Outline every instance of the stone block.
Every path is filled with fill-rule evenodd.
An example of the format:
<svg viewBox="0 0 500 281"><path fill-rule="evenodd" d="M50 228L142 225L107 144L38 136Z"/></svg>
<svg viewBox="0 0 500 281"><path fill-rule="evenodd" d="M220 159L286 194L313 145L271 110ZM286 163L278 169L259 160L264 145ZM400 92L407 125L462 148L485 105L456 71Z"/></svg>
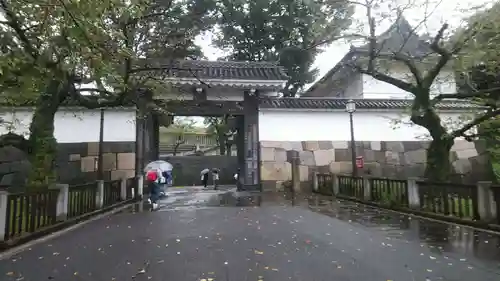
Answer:
<svg viewBox="0 0 500 281"><path fill-rule="evenodd" d="M365 162L376 162L375 153L376 152L370 149L365 149L361 154L361 156L363 156Z"/></svg>
<svg viewBox="0 0 500 281"><path fill-rule="evenodd" d="M332 141L332 145L334 149L348 149L349 147L349 142L347 141Z"/></svg>
<svg viewBox="0 0 500 281"><path fill-rule="evenodd" d="M80 161L81 159L81 155L79 154L70 154L69 157L69 161L73 162L74 161Z"/></svg>
<svg viewBox="0 0 500 281"><path fill-rule="evenodd" d="M319 173L329 173L330 171L330 166L328 165L324 166L309 167L312 168L309 171L310 174L315 171ZM316 169L313 169L314 168Z"/></svg>
<svg viewBox="0 0 500 281"><path fill-rule="evenodd" d="M402 142L398 141L387 141L389 142L385 142L385 149L386 151L399 152L405 152L404 146L403 146Z"/></svg>
<svg viewBox="0 0 500 281"><path fill-rule="evenodd" d="M365 166L365 173L375 177L381 177L383 176L382 171L382 166L381 164L376 162L371 162L373 163L366 163Z"/></svg>
<svg viewBox="0 0 500 281"><path fill-rule="evenodd" d="M367 141L363 141L361 142L356 142L356 147L364 149L371 149L371 142Z"/></svg>
<svg viewBox="0 0 500 281"><path fill-rule="evenodd" d="M464 140L456 140L454 144L451 149L451 151L459 151L464 150L475 149L475 145L473 142L469 142Z"/></svg>
<svg viewBox="0 0 500 281"><path fill-rule="evenodd" d="M309 166L316 166L314 158L314 155L312 151L301 151L300 153L299 151L300 165Z"/></svg>
<svg viewBox="0 0 500 281"><path fill-rule="evenodd" d="M291 180L291 164L286 162L285 163L263 162L262 161L261 168L261 180L264 181L284 181Z"/></svg>
<svg viewBox="0 0 500 281"><path fill-rule="evenodd" d="M421 149L419 150L409 151L404 153L405 161L406 164L408 165L417 164L426 163L426 159L427 151L423 149Z"/></svg>
<svg viewBox="0 0 500 281"><path fill-rule="evenodd" d="M322 150L328 150L333 149L333 145L331 141L318 141L319 149Z"/></svg>
<svg viewBox="0 0 500 281"><path fill-rule="evenodd" d="M382 166L382 173L384 177L392 178L396 178L397 174L397 165L385 164L387 165Z"/></svg>
<svg viewBox="0 0 500 281"><path fill-rule="evenodd" d="M321 150L313 151L314 161L316 166L323 166L328 165L333 161L335 161L335 150L331 149L327 149L329 150Z"/></svg>
<svg viewBox="0 0 500 281"><path fill-rule="evenodd" d="M466 159L474 157L478 155L478 154L475 148L470 148L472 149L456 150L457 157L459 160L462 159Z"/></svg>
<svg viewBox="0 0 500 281"><path fill-rule="evenodd" d="M287 160L287 151L285 149L281 148L276 148L274 152L274 160L277 162L286 162Z"/></svg>
<svg viewBox="0 0 500 281"><path fill-rule="evenodd" d="M405 169L405 173L407 177L418 177L416 178L422 177L424 176L425 168L425 164L411 164L413 165L408 165L404 167Z"/></svg>
<svg viewBox="0 0 500 281"><path fill-rule="evenodd" d="M399 165L400 163L399 157L399 153L398 152L390 151L386 151L385 154L385 159L387 164L395 165Z"/></svg>
<svg viewBox="0 0 500 281"><path fill-rule="evenodd" d="M125 177L125 172L122 170L114 170L110 172L110 179L112 180L116 180L121 179Z"/></svg>
<svg viewBox="0 0 500 281"><path fill-rule="evenodd" d="M103 155L103 170L105 171L109 171L116 170L117 168L117 155L114 153L106 153L104 154Z"/></svg>
<svg viewBox="0 0 500 281"><path fill-rule="evenodd" d="M80 163L81 165L81 171L84 172L92 172L96 171L97 161L97 157L95 156L87 156L82 158Z"/></svg>
<svg viewBox="0 0 500 281"><path fill-rule="evenodd" d="M350 149L335 149L334 151L335 155L334 157L335 161L340 161L338 162L346 161L350 161L352 160L351 151Z"/></svg>
<svg viewBox="0 0 500 281"><path fill-rule="evenodd" d="M330 168L330 172L332 173L341 174L352 173L352 163L350 162L333 162L329 164Z"/></svg>
<svg viewBox="0 0 500 281"><path fill-rule="evenodd" d="M297 141L291 141L290 143L289 141L290 147L291 148L286 148L287 152L289 150L301 151L303 150L302 143L303 142Z"/></svg>
<svg viewBox="0 0 500 281"><path fill-rule="evenodd" d="M135 153L118 153L117 156L117 169L120 170L134 170L135 168Z"/></svg>
<svg viewBox="0 0 500 281"><path fill-rule="evenodd" d="M260 141L261 148L262 147L269 148L273 148L280 147L280 145L281 145L279 141Z"/></svg>
<svg viewBox="0 0 500 281"><path fill-rule="evenodd" d="M405 152L410 151L412 151L422 149L424 148L423 143L424 142L416 141L402 141L402 146L403 144L404 150Z"/></svg>
<svg viewBox="0 0 500 281"><path fill-rule="evenodd" d="M261 153L260 158L261 156L260 160L264 162L269 161L275 161L275 148L269 147L261 147L260 152Z"/></svg>
<svg viewBox="0 0 500 281"><path fill-rule="evenodd" d="M306 151L314 151L319 150L319 142L317 141L304 141L302 142L303 150Z"/></svg>
<svg viewBox="0 0 500 281"><path fill-rule="evenodd" d="M304 166L300 165L299 168L299 178L301 182L305 181L309 181L309 168L308 166Z"/></svg>
<svg viewBox="0 0 500 281"><path fill-rule="evenodd" d="M379 141L374 141L370 142L370 149L373 150L380 151L381 149L381 142Z"/></svg>
<svg viewBox="0 0 500 281"><path fill-rule="evenodd" d="M98 156L99 152L99 143L97 142L91 142L87 143L87 155L85 156Z"/></svg>
<svg viewBox="0 0 500 281"><path fill-rule="evenodd" d="M472 169L471 163L469 159L460 159L458 160L453 162L452 165L454 169L455 173L461 174L465 174L470 172Z"/></svg>

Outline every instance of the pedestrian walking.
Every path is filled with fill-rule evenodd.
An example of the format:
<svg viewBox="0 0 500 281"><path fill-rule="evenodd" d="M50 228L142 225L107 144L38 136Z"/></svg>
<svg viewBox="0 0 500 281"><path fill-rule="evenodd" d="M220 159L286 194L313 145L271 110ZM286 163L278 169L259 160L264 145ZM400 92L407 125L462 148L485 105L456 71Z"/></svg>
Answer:
<svg viewBox="0 0 500 281"><path fill-rule="evenodd" d="M148 203L152 204L152 210L156 209L158 206L157 200L158 201L161 195L161 184L165 183L165 179L162 175L162 172L159 170L153 169L146 172L146 179L148 183L150 191L150 195L148 199Z"/></svg>
<svg viewBox="0 0 500 281"><path fill-rule="evenodd" d="M212 176L214 188L214 190L217 190L219 181L219 176L220 170L217 168L213 168L212 171Z"/></svg>
<svg viewBox="0 0 500 281"><path fill-rule="evenodd" d="M206 188L207 188L208 181L210 170L208 169L204 169L200 172L201 178L202 183L205 189Z"/></svg>

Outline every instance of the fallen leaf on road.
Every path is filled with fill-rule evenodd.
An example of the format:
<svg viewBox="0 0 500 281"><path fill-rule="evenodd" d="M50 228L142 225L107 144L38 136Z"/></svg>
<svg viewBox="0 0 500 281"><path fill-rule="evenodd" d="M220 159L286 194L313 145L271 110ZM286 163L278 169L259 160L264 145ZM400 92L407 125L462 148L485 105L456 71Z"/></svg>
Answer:
<svg viewBox="0 0 500 281"><path fill-rule="evenodd" d="M265 253L257 250L254 250L254 253L259 255L263 255Z"/></svg>

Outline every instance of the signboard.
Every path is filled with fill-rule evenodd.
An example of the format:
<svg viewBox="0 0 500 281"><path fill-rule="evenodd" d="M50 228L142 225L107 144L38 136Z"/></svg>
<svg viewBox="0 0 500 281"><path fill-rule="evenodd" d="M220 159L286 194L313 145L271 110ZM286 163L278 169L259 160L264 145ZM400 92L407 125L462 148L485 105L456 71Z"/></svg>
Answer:
<svg viewBox="0 0 500 281"><path fill-rule="evenodd" d="M357 156L356 159L356 164L357 168L363 168L364 166L364 161L363 156Z"/></svg>

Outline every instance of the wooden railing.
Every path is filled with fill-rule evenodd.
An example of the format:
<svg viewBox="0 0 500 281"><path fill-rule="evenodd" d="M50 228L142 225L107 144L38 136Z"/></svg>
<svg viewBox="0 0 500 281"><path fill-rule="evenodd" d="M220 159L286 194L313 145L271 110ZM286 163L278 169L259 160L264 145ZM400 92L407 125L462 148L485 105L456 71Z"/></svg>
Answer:
<svg viewBox="0 0 500 281"><path fill-rule="evenodd" d="M53 188L43 190L34 192L10 193L7 191L0 191L0 216L4 216L5 225L0 225L0 246L7 241L29 236L38 232L43 229L47 229L69 219L73 219L92 214L100 209L113 207L124 202L131 202L135 200L139 200L142 196L142 189L139 189L138 183L142 182L137 178L117 180L105 182L99 181L81 185L71 186L65 184L57 185Z"/></svg>
<svg viewBox="0 0 500 281"><path fill-rule="evenodd" d="M496 185L486 182L481 182L477 184L440 183L413 179L406 180L370 177L354 177L350 175L315 174L315 182L317 186L312 189L324 195L330 195L377 204L384 206L415 211L445 217L453 218L463 221L490 221L494 220L500 225L500 185ZM482 196L482 201L478 200Z"/></svg>
<svg viewBox="0 0 500 281"><path fill-rule="evenodd" d="M120 200L121 181L119 180L114 180L112 181L108 181L104 182L104 189L103 187L104 192L103 205L105 206L109 206L118 203Z"/></svg>
<svg viewBox="0 0 500 281"><path fill-rule="evenodd" d="M5 230L5 239L11 239L21 236L27 232L34 232L41 228L52 225L56 223L56 205L58 193L58 190L44 190L46 191L8 194L7 199L7 208Z"/></svg>
<svg viewBox="0 0 500 281"><path fill-rule="evenodd" d="M425 211L431 212L439 214L456 216L456 217L475 220L479 219L478 209L477 186L475 185L458 184L450 183L441 183L418 181L417 183L419 187L420 208Z"/></svg>

